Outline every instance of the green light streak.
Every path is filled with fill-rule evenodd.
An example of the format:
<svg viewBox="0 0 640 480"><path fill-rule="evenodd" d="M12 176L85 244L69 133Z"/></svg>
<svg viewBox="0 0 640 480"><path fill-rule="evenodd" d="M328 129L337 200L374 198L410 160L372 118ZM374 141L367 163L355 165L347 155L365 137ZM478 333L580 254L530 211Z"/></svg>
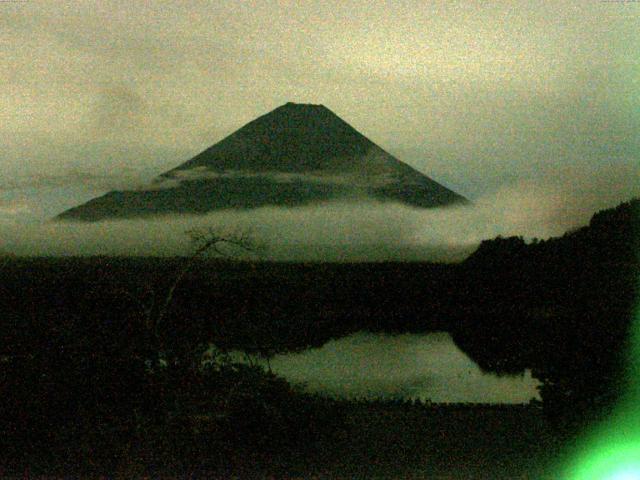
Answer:
<svg viewBox="0 0 640 480"><path fill-rule="evenodd" d="M586 433L576 448L576 453L561 477L568 480L640 480L640 305L637 305L633 321L631 347L628 353L626 372L628 382L627 391L608 420L601 425L596 426Z"/></svg>

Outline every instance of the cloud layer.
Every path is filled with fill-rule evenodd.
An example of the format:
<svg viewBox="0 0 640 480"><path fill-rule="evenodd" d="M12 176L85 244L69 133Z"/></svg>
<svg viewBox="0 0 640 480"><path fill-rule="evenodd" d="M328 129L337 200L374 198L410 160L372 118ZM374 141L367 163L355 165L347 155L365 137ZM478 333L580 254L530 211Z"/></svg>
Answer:
<svg viewBox="0 0 640 480"><path fill-rule="evenodd" d="M580 178L579 174L574 175L575 183L566 185L560 176L544 184L521 182L506 186L477 200L474 204L430 209L412 208L402 204L367 201L331 202L296 208L267 207L251 210L223 210L200 216L172 216L84 223L68 222L25 222L23 215L29 204L19 197L11 201L0 202L0 250L23 255L187 255L192 247L185 232L195 228L213 228L221 232L246 232L264 247L263 258L274 260L349 261L413 260L458 261L472 251L480 241L498 236L520 235L526 238L546 238L560 235L572 228L585 225L595 211L612 206L635 195L640 197L640 185L624 170L603 172L599 178Z"/></svg>

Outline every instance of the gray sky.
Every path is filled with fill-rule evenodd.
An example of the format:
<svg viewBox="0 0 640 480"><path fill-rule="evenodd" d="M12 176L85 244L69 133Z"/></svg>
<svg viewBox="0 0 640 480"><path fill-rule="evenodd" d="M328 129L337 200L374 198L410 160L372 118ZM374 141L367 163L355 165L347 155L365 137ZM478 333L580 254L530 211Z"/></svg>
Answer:
<svg viewBox="0 0 640 480"><path fill-rule="evenodd" d="M43 219L113 188L131 188L182 162L258 116L288 101L324 104L380 146L431 177L475 200L508 189L561 189L554 201L598 209L640 194L640 3L604 1L384 1L230 2L56 1L29 0L0 3L0 173L0 217Z"/></svg>

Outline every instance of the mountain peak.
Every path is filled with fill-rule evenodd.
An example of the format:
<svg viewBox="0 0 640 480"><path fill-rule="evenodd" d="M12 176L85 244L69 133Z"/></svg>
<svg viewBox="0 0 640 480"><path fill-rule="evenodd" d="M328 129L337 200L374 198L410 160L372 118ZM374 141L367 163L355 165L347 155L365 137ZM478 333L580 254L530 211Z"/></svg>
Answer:
<svg viewBox="0 0 640 480"><path fill-rule="evenodd" d="M326 117L330 116L342 121L337 115L328 108L321 104L301 103L287 102L264 115L257 118L268 118L274 116L278 116L282 114L287 115L314 117Z"/></svg>
<svg viewBox="0 0 640 480"><path fill-rule="evenodd" d="M366 197L382 201L389 200L426 208L467 201L463 197L437 183L391 155L360 133L325 106L289 102L257 118L181 165L160 175L147 190L113 192L62 213L58 218L93 220L111 217L124 217L172 213L203 213L220 208L254 208L267 205L292 206L343 198Z"/></svg>
<svg viewBox="0 0 640 480"><path fill-rule="evenodd" d="M294 172L313 171L339 168L336 163L350 163L354 169L358 165L349 160L364 155L373 148L379 148L325 106L312 104L301 104L289 102L255 119L219 142L174 170L181 170L203 167L219 172L233 170L260 172L265 171Z"/></svg>
<svg viewBox="0 0 640 480"><path fill-rule="evenodd" d="M287 107L288 108L322 108L326 109L325 105L320 104L302 103L288 102L283 105L279 108Z"/></svg>

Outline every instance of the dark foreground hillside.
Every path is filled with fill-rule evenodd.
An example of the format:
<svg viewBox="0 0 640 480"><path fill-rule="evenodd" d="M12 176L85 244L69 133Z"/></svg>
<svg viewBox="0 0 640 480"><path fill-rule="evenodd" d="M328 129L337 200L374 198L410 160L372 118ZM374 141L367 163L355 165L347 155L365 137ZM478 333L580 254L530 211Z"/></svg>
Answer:
<svg viewBox="0 0 640 480"><path fill-rule="evenodd" d="M481 407L477 406L433 407L377 403L346 403L342 406L344 430L333 437L330 444L324 444L318 449L291 458L275 456L247 462L249 457L242 454L234 455L230 460L229 478L234 474L240 478L275 478L363 479L554 479L562 443L546 425L541 410L536 407Z"/></svg>
<svg viewBox="0 0 640 480"><path fill-rule="evenodd" d="M545 422L542 412L538 407L516 406L445 406L428 408L376 404L350 406L346 422L351 433L343 445L336 445L341 454L338 460L324 465L314 471L321 472L320 478L469 479L553 479L562 443Z"/></svg>
<svg viewBox="0 0 640 480"><path fill-rule="evenodd" d="M206 368L172 363L164 367L146 367L133 357L105 359L102 352L73 353L64 359L35 354L3 360L0 428L4 433L0 441L0 473L3 478L217 478L221 479L302 478L461 478L511 479L516 478L554 478L552 474L561 440L544 418L540 405L512 406L425 405L408 402L373 402L339 401L305 394L263 370L218 358Z"/></svg>

